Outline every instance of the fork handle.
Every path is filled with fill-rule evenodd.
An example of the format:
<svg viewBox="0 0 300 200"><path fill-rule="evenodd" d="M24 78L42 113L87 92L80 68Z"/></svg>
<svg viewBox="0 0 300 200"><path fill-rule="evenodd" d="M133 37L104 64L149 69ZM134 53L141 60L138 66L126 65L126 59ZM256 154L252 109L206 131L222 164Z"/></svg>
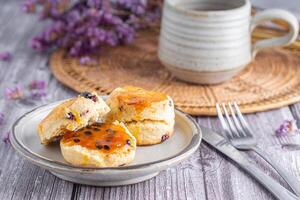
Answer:
<svg viewBox="0 0 300 200"><path fill-rule="evenodd" d="M271 156L258 147L253 147L252 150L253 150L258 154L275 169L277 172L286 182L291 188L298 197L300 197L300 182L296 177L289 173L289 172L279 165L277 163Z"/></svg>

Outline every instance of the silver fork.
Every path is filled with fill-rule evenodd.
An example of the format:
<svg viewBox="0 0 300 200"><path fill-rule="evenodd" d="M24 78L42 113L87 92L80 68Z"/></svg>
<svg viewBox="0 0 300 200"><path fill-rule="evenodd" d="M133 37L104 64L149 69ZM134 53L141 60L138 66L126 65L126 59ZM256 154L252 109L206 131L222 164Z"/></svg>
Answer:
<svg viewBox="0 0 300 200"><path fill-rule="evenodd" d="M233 108L230 101L227 106L230 111L230 115L225 103L222 103L223 112L224 112L226 120L224 118L219 103L216 104L217 114L222 126L225 131L226 136L233 146L240 150L246 150L244 151L250 150L255 152L258 154L274 168L278 173L288 184L297 196L300 197L300 181L287 171L279 165L273 160L272 156L269 155L260 148L258 147L257 142L250 127L244 118L236 102L234 100L233 104Z"/></svg>

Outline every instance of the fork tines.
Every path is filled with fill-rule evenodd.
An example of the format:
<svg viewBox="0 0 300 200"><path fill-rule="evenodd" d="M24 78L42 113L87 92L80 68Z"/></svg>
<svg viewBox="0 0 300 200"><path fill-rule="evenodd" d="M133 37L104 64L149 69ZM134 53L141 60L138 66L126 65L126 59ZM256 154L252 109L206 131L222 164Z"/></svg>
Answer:
<svg viewBox="0 0 300 200"><path fill-rule="evenodd" d="M248 124L245 120L236 102L234 100L232 104L232 102L228 102L227 105L224 103L219 104L219 103L216 104L216 108L219 120L220 120L222 126L225 131L226 134L229 139L233 138L246 137L252 137L252 136L249 125ZM222 113L224 113L224 117L223 115Z"/></svg>

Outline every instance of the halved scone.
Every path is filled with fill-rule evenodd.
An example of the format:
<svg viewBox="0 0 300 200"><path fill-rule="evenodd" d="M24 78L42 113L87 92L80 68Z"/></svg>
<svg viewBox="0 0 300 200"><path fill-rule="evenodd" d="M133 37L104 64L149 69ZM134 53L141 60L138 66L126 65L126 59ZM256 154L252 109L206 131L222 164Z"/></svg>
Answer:
<svg viewBox="0 0 300 200"><path fill-rule="evenodd" d="M102 99L95 92L91 93L86 92L81 94L77 97L65 101L53 109L39 124L37 130L42 144L47 144L53 141L57 140L67 131L72 131L77 130L88 125L98 121L100 119L111 110Z"/></svg>
<svg viewBox="0 0 300 200"><path fill-rule="evenodd" d="M107 105L112 109L105 117L106 122L112 122L116 120L124 123L132 134L136 137L138 145L147 145L156 144L164 141L170 137L173 133L175 116L173 100L165 94L158 92L148 91L137 87L127 86L122 88L117 88L111 93L106 101Z"/></svg>
<svg viewBox="0 0 300 200"><path fill-rule="evenodd" d="M86 127L74 132L67 132L60 141L60 145L62 154L65 160L69 163L75 166L88 167L113 167L122 166L128 164L133 161L135 155L136 147L136 140L122 123L118 123L97 123Z"/></svg>

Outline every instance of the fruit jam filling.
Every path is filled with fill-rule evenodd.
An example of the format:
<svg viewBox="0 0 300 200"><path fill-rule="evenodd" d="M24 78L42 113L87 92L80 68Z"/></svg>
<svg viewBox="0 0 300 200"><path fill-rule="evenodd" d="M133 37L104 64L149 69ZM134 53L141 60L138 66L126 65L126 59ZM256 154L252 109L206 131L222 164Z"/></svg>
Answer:
<svg viewBox="0 0 300 200"><path fill-rule="evenodd" d="M129 136L126 131L125 128L119 125L106 123L96 123L81 129L77 131L67 132L63 137L63 142L69 145L79 145L86 148L96 150L113 151L116 149L124 147L124 146L131 147L132 143Z"/></svg>

